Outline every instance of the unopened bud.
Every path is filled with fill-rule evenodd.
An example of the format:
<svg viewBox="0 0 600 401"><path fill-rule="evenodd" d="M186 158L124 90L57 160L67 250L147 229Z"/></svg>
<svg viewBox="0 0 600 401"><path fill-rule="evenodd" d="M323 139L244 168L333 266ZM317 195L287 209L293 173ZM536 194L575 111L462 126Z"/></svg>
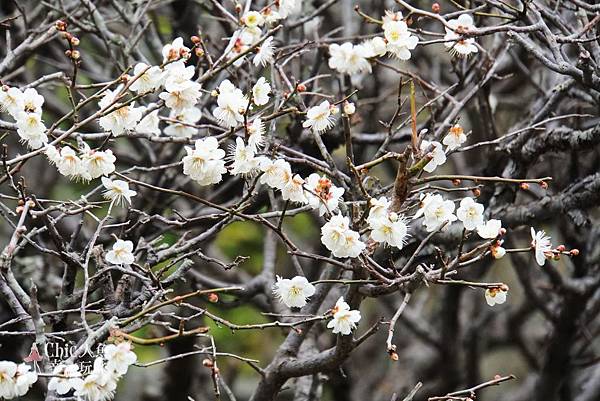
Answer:
<svg viewBox="0 0 600 401"><path fill-rule="evenodd" d="M472 190L472 192L475 197L479 197L481 194L481 192L479 188L476 188Z"/></svg>
<svg viewBox="0 0 600 401"><path fill-rule="evenodd" d="M238 15L239 14L242 12L242 8L241 4L237 3L235 7L235 11Z"/></svg>
<svg viewBox="0 0 600 401"><path fill-rule="evenodd" d="M71 33L64 31L61 34L62 38L68 41L70 41L70 39L74 36Z"/></svg>
<svg viewBox="0 0 600 401"><path fill-rule="evenodd" d="M195 53L198 58L199 56L199 58L204 56L204 50L202 48L198 47L196 48L195 49Z"/></svg>
<svg viewBox="0 0 600 401"><path fill-rule="evenodd" d="M579 254L579 250L577 249L573 249L570 251L570 255L573 256L578 256Z"/></svg>
<svg viewBox="0 0 600 401"><path fill-rule="evenodd" d="M521 189L524 190L528 190L529 188L529 184L527 183L521 183L520 186Z"/></svg>
<svg viewBox="0 0 600 401"><path fill-rule="evenodd" d="M214 365L213 361L210 359L207 358L202 361L203 366L208 368L212 368Z"/></svg>
<svg viewBox="0 0 600 401"><path fill-rule="evenodd" d="M346 101L344 104L343 109L345 114L349 116L350 115L354 114L356 110L354 103Z"/></svg>
<svg viewBox="0 0 600 401"><path fill-rule="evenodd" d="M72 54L72 51L70 50L66 50L65 53L66 56L70 58L71 58Z"/></svg>
<svg viewBox="0 0 600 401"><path fill-rule="evenodd" d="M553 260L557 261L560 260L560 254L556 253L558 254L553 255Z"/></svg>
<svg viewBox="0 0 600 401"><path fill-rule="evenodd" d="M55 22L55 25L56 29L60 31L65 31L67 27L67 23L65 21L59 20Z"/></svg>
<svg viewBox="0 0 600 401"><path fill-rule="evenodd" d="M504 235L505 235L507 231L506 229L502 227L501 229L500 227L499 234L503 236Z"/></svg>
<svg viewBox="0 0 600 401"><path fill-rule="evenodd" d="M296 88L298 92L305 92L307 89L305 85L301 83L299 83Z"/></svg>
<svg viewBox="0 0 600 401"><path fill-rule="evenodd" d="M191 36L190 41L191 39L191 42L195 44L199 44L201 41L201 39L197 36L193 35L195 36Z"/></svg>
<svg viewBox="0 0 600 401"><path fill-rule="evenodd" d="M560 245L556 248L558 252L564 252L566 248L565 245Z"/></svg>
<svg viewBox="0 0 600 401"><path fill-rule="evenodd" d="M23 206L17 206L15 210L17 211L15 212L19 214L23 212L24 208Z"/></svg>
<svg viewBox="0 0 600 401"><path fill-rule="evenodd" d="M433 3L431 8L432 12L436 13L436 14L440 12L441 8L439 3L435 2L437 3Z"/></svg>
<svg viewBox="0 0 600 401"><path fill-rule="evenodd" d="M399 357L397 353L395 352L391 352L390 355L391 360L394 361L398 361L399 359Z"/></svg>
<svg viewBox="0 0 600 401"><path fill-rule="evenodd" d="M7 85L2 85L2 91L6 91L5 92L9 90L11 88Z"/></svg>
<svg viewBox="0 0 600 401"><path fill-rule="evenodd" d="M453 178L452 183L455 186L459 186L461 184L461 180L459 179L454 179Z"/></svg>
<svg viewBox="0 0 600 401"><path fill-rule="evenodd" d="M73 50L71 54L71 58L75 60L78 60L80 57L80 52L77 50Z"/></svg>
<svg viewBox="0 0 600 401"><path fill-rule="evenodd" d="M505 292L508 292L509 290L509 289L508 285L504 284L503 284L499 287L500 289L501 290Z"/></svg>
<svg viewBox="0 0 600 401"><path fill-rule="evenodd" d="M219 300L219 298L217 294L215 293L210 293L208 296L208 298L209 302L214 303L218 302Z"/></svg>
<svg viewBox="0 0 600 401"><path fill-rule="evenodd" d="M77 46L81 43L80 42L79 38L78 38L74 36L72 36L70 40L71 45L76 46Z"/></svg>
<svg viewBox="0 0 600 401"><path fill-rule="evenodd" d="M544 181L543 181L538 184L542 187L540 188L547 189L548 187L548 183Z"/></svg>

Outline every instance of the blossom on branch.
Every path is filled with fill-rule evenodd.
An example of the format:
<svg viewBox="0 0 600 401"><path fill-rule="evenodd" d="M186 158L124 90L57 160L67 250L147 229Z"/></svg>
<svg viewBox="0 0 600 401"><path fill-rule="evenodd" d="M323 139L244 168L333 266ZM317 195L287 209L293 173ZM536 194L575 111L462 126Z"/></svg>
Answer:
<svg viewBox="0 0 600 401"><path fill-rule="evenodd" d="M304 276L296 276L291 279L284 279L279 276L276 276L277 281L274 285L274 295L289 308L303 308L307 303L308 298L315 294L315 288Z"/></svg>

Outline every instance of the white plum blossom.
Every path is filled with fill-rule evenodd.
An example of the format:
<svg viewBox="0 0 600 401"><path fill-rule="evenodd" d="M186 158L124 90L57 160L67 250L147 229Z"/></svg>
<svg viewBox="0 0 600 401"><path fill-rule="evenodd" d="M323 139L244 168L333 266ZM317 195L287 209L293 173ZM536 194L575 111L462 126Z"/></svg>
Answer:
<svg viewBox="0 0 600 401"><path fill-rule="evenodd" d="M254 119L251 124L247 128L250 135L248 139L248 146L255 152L257 152L263 147L264 143L265 126L264 123L260 117Z"/></svg>
<svg viewBox="0 0 600 401"><path fill-rule="evenodd" d="M439 228L442 224L447 222L451 223L458 218L453 213L455 209L455 205L453 201L449 200L444 200L441 195L435 194L437 195L431 195L424 204L423 212L424 216L423 224L428 232L432 232Z"/></svg>
<svg viewBox="0 0 600 401"><path fill-rule="evenodd" d="M401 20L388 19L383 25L384 35L387 42L387 50L399 59L402 60L409 60L411 57L411 50L415 49L418 43L418 38L414 35L411 34L405 21Z"/></svg>
<svg viewBox="0 0 600 401"><path fill-rule="evenodd" d="M248 98L244 96L241 90L237 88L228 80L224 80L219 87L219 92L217 100L217 107L213 110L213 114L224 127L234 127L244 121L243 113L245 113L248 103Z"/></svg>
<svg viewBox="0 0 600 401"><path fill-rule="evenodd" d="M169 108L178 113L185 109L192 108L198 101L201 95L201 85L191 79L196 71L193 66L186 67L183 61L177 61L166 66L165 71L165 80L164 84L165 92L160 93L159 98L165 101L165 105Z"/></svg>
<svg viewBox="0 0 600 401"><path fill-rule="evenodd" d="M281 190L292 177L291 167L288 162L282 159L278 159L274 161L266 158L260 158L260 169L263 173L260 178L259 183L268 185L269 187Z"/></svg>
<svg viewBox="0 0 600 401"><path fill-rule="evenodd" d="M200 85L195 82L187 81L191 84L180 90L168 91L162 92L159 96L160 99L164 100L166 106L176 112L193 107L201 96Z"/></svg>
<svg viewBox="0 0 600 401"><path fill-rule="evenodd" d="M41 119L41 114L33 112L28 112L20 111L15 116L17 128L17 133L22 140L26 142L31 149L37 149L44 146L48 143L48 138L46 134L46 128Z"/></svg>
<svg viewBox="0 0 600 401"><path fill-rule="evenodd" d="M31 113L42 114L42 106L44 102L44 97L39 94L36 89L32 88L28 88L21 94L22 110L27 113Z"/></svg>
<svg viewBox="0 0 600 401"><path fill-rule="evenodd" d="M108 175L114 171L116 158L115 157L110 149L103 151L95 150L91 150L87 144L86 144L81 158L84 166L83 167L90 179L94 179L104 175Z"/></svg>
<svg viewBox="0 0 600 401"><path fill-rule="evenodd" d="M170 44L165 45L162 50L163 62L173 61L181 59L185 59L189 58L190 54L190 49L183 44L183 38L178 37Z"/></svg>
<svg viewBox="0 0 600 401"><path fill-rule="evenodd" d="M128 240L124 240L118 239L113 245L112 249L106 254L105 258L108 263L115 265L124 265L128 266L134 263L135 258L133 254L133 242Z"/></svg>
<svg viewBox="0 0 600 401"><path fill-rule="evenodd" d="M131 204L131 198L137 194L137 192L129 189L129 186L127 182L122 180L112 180L106 177L101 178L102 183L105 188L105 192L103 194L104 198L111 200L114 204L119 205Z"/></svg>
<svg viewBox="0 0 600 401"><path fill-rule="evenodd" d="M75 364L66 365L60 364L54 368L52 373L56 376L51 378L48 384L48 391L54 391L60 395L64 395L68 393L73 389L80 388L83 383L82 375L79 371L79 366Z"/></svg>
<svg viewBox="0 0 600 401"><path fill-rule="evenodd" d="M277 281L274 285L274 295L289 308L303 308L307 303L307 299L315 294L315 288L304 276L296 276L291 279L283 279L279 276L276 276Z"/></svg>
<svg viewBox="0 0 600 401"><path fill-rule="evenodd" d="M265 24L265 20L262 14L256 11L249 11L243 15L241 20L245 26L253 28L258 26L259 27Z"/></svg>
<svg viewBox="0 0 600 401"><path fill-rule="evenodd" d="M75 150L70 147L66 146L59 151L53 146L47 146L45 152L51 162L56 165L58 170L61 174L70 178L71 179L92 179L88 175L87 168L84 162L77 154Z"/></svg>
<svg viewBox="0 0 600 401"><path fill-rule="evenodd" d="M227 172L223 158L225 157L225 151L219 148L218 140L212 136L204 139L196 140L194 148L189 147L185 147L187 154L183 159L183 172L201 185L209 185L219 183L222 179L222 175Z"/></svg>
<svg viewBox="0 0 600 401"><path fill-rule="evenodd" d="M462 14L456 19L448 21L449 27L445 27L446 33L444 37L445 45L451 52L460 56L466 56L472 53L478 52L478 48L475 44L475 38L463 38L461 34L471 31L475 29L472 16L468 14Z"/></svg>
<svg viewBox="0 0 600 401"><path fill-rule="evenodd" d="M160 121L159 114L159 110L155 109L144 116L136 126L135 129L136 132L151 134L160 135L161 131L159 127ZM151 102L146 109L146 110L157 105Z"/></svg>
<svg viewBox="0 0 600 401"><path fill-rule="evenodd" d="M172 111L169 117L170 121L169 125L164 129L164 133L169 136L183 138L190 138L197 133L197 128L193 126L201 119L202 115L201 110L195 107L190 107L192 108L184 109L178 112Z"/></svg>
<svg viewBox="0 0 600 401"><path fill-rule="evenodd" d="M500 220L495 219L491 219L477 226L477 232L480 237L484 239L492 239L496 238L499 234L502 227L501 226L502 224Z"/></svg>
<svg viewBox="0 0 600 401"><path fill-rule="evenodd" d="M31 366L24 363L18 365L10 361L0 361L0 398L7 399L11 399L24 396L28 391L32 385L36 382L38 377L36 372L31 370Z"/></svg>
<svg viewBox="0 0 600 401"><path fill-rule="evenodd" d="M33 384L37 381L38 377L37 373L35 371L31 371L31 366L27 364L23 363L17 366L17 370L15 375L13 379L14 380L13 397L21 397L25 395Z"/></svg>
<svg viewBox="0 0 600 401"><path fill-rule="evenodd" d="M251 27L247 26L240 31L239 32L239 38L242 44L242 46L237 50L241 51L239 52L247 50L248 47L257 43L261 38L262 34L262 30L257 26Z"/></svg>
<svg viewBox="0 0 600 401"><path fill-rule="evenodd" d="M360 321L361 317L360 311L356 310L350 310L350 307L341 296L336 303L335 307L332 310L333 314L333 318L327 325L327 327L332 329L333 334L349 335L356 326L359 321Z"/></svg>
<svg viewBox="0 0 600 401"><path fill-rule="evenodd" d="M14 390L15 384L14 377L17 371L17 366L14 362L8 361L0 361L0 398L10 399L14 397Z"/></svg>
<svg viewBox="0 0 600 401"><path fill-rule="evenodd" d="M334 119L331 113L331 106L329 102L325 100L318 105L307 109L306 120L303 124L303 127L312 129L316 133L320 133L327 130L332 127L334 123Z"/></svg>
<svg viewBox="0 0 600 401"><path fill-rule="evenodd" d="M129 87L132 91L140 93L150 92L156 90L163 84L164 72L159 66L150 66L144 63L138 63L134 68L132 79L138 77Z"/></svg>
<svg viewBox="0 0 600 401"><path fill-rule="evenodd" d="M485 299L488 305L492 306L505 303L507 295L507 292L505 288L493 287L495 288L489 288L485 290Z"/></svg>
<svg viewBox="0 0 600 401"><path fill-rule="evenodd" d="M531 245L534 251L536 261L540 267L544 265L548 255L551 255L551 251L552 247L551 243L551 239L543 230L537 231L531 226L530 231L532 239Z"/></svg>
<svg viewBox="0 0 600 401"><path fill-rule="evenodd" d="M370 54L369 50L364 45L356 45L356 46L349 42L346 42L341 45L335 44L330 44L329 49L330 57L328 63L329 67L342 73L349 74L351 75L363 72L371 72L371 66L367 58Z"/></svg>
<svg viewBox="0 0 600 401"><path fill-rule="evenodd" d="M372 231L370 235L372 239L378 242L383 243L402 249L408 237L408 231L407 220L405 217L393 212L382 218L372 219L369 224Z"/></svg>
<svg viewBox="0 0 600 401"><path fill-rule="evenodd" d="M360 236L358 232L354 231L349 228L349 219L339 214L333 216L321 229L321 242L331 251L334 256L342 258L350 257L353 258L358 256L365 249L365 244L360 240Z"/></svg>
<svg viewBox="0 0 600 401"><path fill-rule="evenodd" d="M453 150L459 148L467 139L463 129L460 125L456 124L450 128L449 132L443 139L442 143L447 146L448 150Z"/></svg>
<svg viewBox="0 0 600 401"><path fill-rule="evenodd" d="M261 77L252 88L252 99L255 105L262 106L268 103L269 99L269 95L271 92L271 87L268 81L263 77Z"/></svg>
<svg viewBox="0 0 600 401"><path fill-rule="evenodd" d="M270 36L263 42L253 59L253 64L256 66L260 65L264 67L269 63L274 62L274 55L275 49L272 43L274 37Z"/></svg>
<svg viewBox="0 0 600 401"><path fill-rule="evenodd" d="M294 175L290 174L285 181L283 187L280 189L281 191L282 198L287 201L301 203L308 203L303 186L305 182L301 176L297 174Z"/></svg>
<svg viewBox="0 0 600 401"><path fill-rule="evenodd" d="M75 393L76 397L82 397L89 401L107 401L112 399L116 390L118 377L115 373L108 370L104 366L102 357L97 357L94 362L93 368L90 374L86 376L83 380L77 387Z"/></svg>
<svg viewBox="0 0 600 401"><path fill-rule="evenodd" d="M385 41L382 37L377 36L373 38L365 41L362 44L366 51L366 57L371 58L385 55L387 52L387 45Z"/></svg>
<svg viewBox="0 0 600 401"><path fill-rule="evenodd" d="M99 105L102 110L113 110L110 113L99 118L99 125L106 131L110 131L116 136L120 135L130 130L134 130L137 124L141 119L144 107L136 107L132 104L125 105L115 101L120 90L120 87L113 91L107 90Z"/></svg>
<svg viewBox="0 0 600 401"><path fill-rule="evenodd" d="M255 155L253 147L245 145L244 140L238 136L236 139L236 144L233 153L233 161L230 172L232 175L243 174L249 174L255 172L259 168L260 160Z"/></svg>
<svg viewBox="0 0 600 401"><path fill-rule="evenodd" d="M306 178L306 188L310 191L307 191L306 196L311 207L319 210L320 217L326 213L331 213L337 210L341 199L344 192L344 188L334 186L329 178L313 173Z"/></svg>
<svg viewBox="0 0 600 401"><path fill-rule="evenodd" d="M483 217L484 207L482 204L475 202L471 197L466 197L461 200L460 205L456 212L457 218L463 223L465 230L474 230L483 223Z"/></svg>
<svg viewBox="0 0 600 401"><path fill-rule="evenodd" d="M19 88L12 87L8 87L4 86L0 91L0 111L4 112L8 112L13 117L19 112L24 111L23 102L23 94Z"/></svg>
<svg viewBox="0 0 600 401"><path fill-rule="evenodd" d="M169 92L181 91L191 86L200 85L192 80L195 73L195 66L186 66L183 61L177 61L171 64L170 64L165 67L165 77L164 88Z"/></svg>
<svg viewBox="0 0 600 401"><path fill-rule="evenodd" d="M134 364L137 360L137 355L132 350L132 343L127 341L123 341L116 344L109 344L104 349L104 356L106 360L106 369L115 373L120 376L126 374L130 365Z"/></svg>
<svg viewBox="0 0 600 401"><path fill-rule="evenodd" d="M441 144L436 141L432 141L422 140L420 148L421 152L427 152L430 147L433 146L433 148L430 153L432 155L432 159L427 163L423 169L427 172L431 173L439 166L444 164L446 161L446 155Z"/></svg>
<svg viewBox="0 0 600 401"><path fill-rule="evenodd" d="M386 197L383 196L379 198L371 198L369 202L369 214L367 218L367 223L371 224L377 220L380 219L386 218L388 213L388 209L391 203Z"/></svg>

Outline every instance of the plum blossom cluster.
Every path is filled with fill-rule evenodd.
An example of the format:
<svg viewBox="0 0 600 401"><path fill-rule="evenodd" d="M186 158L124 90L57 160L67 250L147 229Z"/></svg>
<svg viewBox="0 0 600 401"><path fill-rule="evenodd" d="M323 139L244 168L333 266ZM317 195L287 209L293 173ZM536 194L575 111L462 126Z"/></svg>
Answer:
<svg viewBox="0 0 600 401"><path fill-rule="evenodd" d="M370 207L367 222L371 231L370 238L376 242L383 243L397 248L402 249L408 238L408 219L404 216L388 210L391 202L386 197L381 197L377 199L373 197L370 201Z"/></svg>
<svg viewBox="0 0 600 401"><path fill-rule="evenodd" d="M80 373L78 365L74 364L67 365L63 364L58 365L53 369L53 376L48 384L48 389L55 392L60 395L65 395L72 393L79 399L89 401L104 401L112 399L117 388L117 384L121 377L127 373L129 366L137 361L137 356L132 350L132 346L130 342L123 341L116 344L110 344L105 347L103 356L99 356L94 360L93 369L88 375L84 376Z"/></svg>
<svg viewBox="0 0 600 401"><path fill-rule="evenodd" d="M315 287L305 277L297 276L291 279L284 279L278 276L273 289L275 296L288 307L293 308L302 308L307 304L309 297L315 294ZM350 306L345 302L343 297L340 297L327 316L333 317L326 326L332 330L333 334L349 335L361 319L360 311L356 310L351 310Z"/></svg>
<svg viewBox="0 0 600 401"><path fill-rule="evenodd" d="M349 335L356 327L361 318L360 310L351 310L350 306L345 302L343 297L340 297L331 311L333 319L328 322L327 327L332 329L333 334Z"/></svg>
<svg viewBox="0 0 600 401"><path fill-rule="evenodd" d="M105 347L103 356L96 358L91 373L86 376L82 375L77 364L59 364L54 368L48 384L48 390L62 396L72 394L81 400L92 401L104 401L112 399L116 389L118 380L128 371L129 366L136 362L137 356L132 350L131 343L123 341L116 344L110 344ZM38 378L38 374L26 363L19 364L9 361L0 361L0 399L11 399L24 396Z"/></svg>
<svg viewBox="0 0 600 401"><path fill-rule="evenodd" d="M17 364L11 361L0 361L0 399L12 399L24 396L35 382L37 381L38 377L37 373L26 363Z"/></svg>
<svg viewBox="0 0 600 401"><path fill-rule="evenodd" d="M350 42L345 42L341 44L331 44L328 49L330 57L328 63L330 68L344 74L353 75L364 73L371 73L372 69L370 60L387 54L403 61L411 60L412 52L419 43L419 38L412 34L402 13L387 10L381 23L384 36L376 36L356 45ZM470 14L462 14L457 19L449 20L445 29L444 44L454 56L467 56L478 51L474 37L465 37L469 32L475 30L473 19Z"/></svg>
<svg viewBox="0 0 600 401"><path fill-rule="evenodd" d="M15 87L9 87L5 85L0 90L0 111L8 113L16 122L17 129L17 133L22 141L31 149L37 149L42 147L48 143L48 138L46 134L46 128L42 119L42 106L44 103L44 97L38 93L36 89L32 88L28 88L23 91Z"/></svg>
<svg viewBox="0 0 600 401"><path fill-rule="evenodd" d="M221 182L224 174L245 176L260 175L259 183L281 192L282 198L287 201L300 204L309 205L321 215L330 214L338 210L339 203L342 199L344 189L334 185L329 178L315 173L309 175L306 179L292 172L291 166L285 159L274 159L268 156L259 154L264 142L264 124L259 116L251 122L247 128L249 133L247 141L238 136L227 160L225 151L220 148L219 141L214 137L209 137L197 140L194 147L185 147L187 155L182 158L184 174L201 185L209 185Z"/></svg>
<svg viewBox="0 0 600 401"><path fill-rule="evenodd" d="M476 231L479 236L483 239L495 239L504 232L501 221L496 219L484 220L484 206L476 201L472 198L466 197L461 200L457 210L453 200L445 199L441 195L428 193L421 199L420 208L414 216L415 219L423 216L422 223L428 232L432 232L444 228L449 224L458 220L462 223L465 230L470 231Z"/></svg>
<svg viewBox="0 0 600 401"><path fill-rule="evenodd" d="M61 174L71 179L76 180L89 181L103 176L107 176L115 171L115 166L116 158L110 149L102 150L93 150L86 143L82 143L81 148L77 150L69 146L65 146L58 148L52 145L47 145L45 149L45 153L51 163L55 165Z"/></svg>
<svg viewBox="0 0 600 401"><path fill-rule="evenodd" d="M403 19L402 13L387 11L383 19L382 29L384 34L383 37L377 36L367 40L358 45L354 45L350 42L346 42L341 45L335 44L331 44L329 47L330 58L328 63L330 68L345 74L353 75L366 72L371 73L371 65L369 59L383 56L388 53L401 60L405 61L411 59L411 50L414 50L418 44L418 37L414 35L409 31L407 23Z"/></svg>

